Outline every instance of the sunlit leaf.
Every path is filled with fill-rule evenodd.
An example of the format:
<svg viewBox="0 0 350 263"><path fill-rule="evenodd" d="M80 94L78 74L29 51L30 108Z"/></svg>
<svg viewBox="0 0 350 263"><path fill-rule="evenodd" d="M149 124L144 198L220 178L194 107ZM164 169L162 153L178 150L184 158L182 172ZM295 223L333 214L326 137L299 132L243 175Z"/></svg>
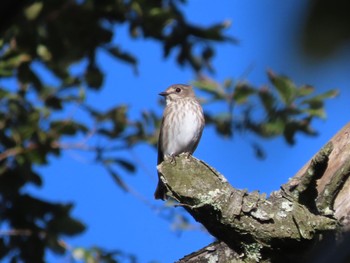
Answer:
<svg viewBox="0 0 350 263"><path fill-rule="evenodd" d="M233 97L234 101L238 104L242 104L246 102L250 96L257 93L257 90L245 83L240 83L235 87Z"/></svg>
<svg viewBox="0 0 350 263"><path fill-rule="evenodd" d="M282 134L285 128L285 122L279 119L271 121L269 121L262 124L262 129L265 136L270 137Z"/></svg>
<svg viewBox="0 0 350 263"><path fill-rule="evenodd" d="M307 103L310 101L325 101L323 100L333 98L337 96L338 96L339 92L338 90L332 89L333 90L329 90L321 94L317 95L313 97L308 100L305 100L302 102Z"/></svg>
<svg viewBox="0 0 350 263"><path fill-rule="evenodd" d="M49 49L44 45L38 45L37 49L37 53L43 60L44 61L50 61L52 59L52 55Z"/></svg>
<svg viewBox="0 0 350 263"><path fill-rule="evenodd" d="M297 88L292 81L288 78L284 76L277 75L271 71L268 71L268 76L271 82L274 86L278 92L278 93L284 104L288 105L295 99L297 92Z"/></svg>
<svg viewBox="0 0 350 263"><path fill-rule="evenodd" d="M201 90L205 92L213 95L215 99L222 98L224 98L224 95L222 91L219 87L217 83L208 79L199 79L197 80L192 82L191 84Z"/></svg>
<svg viewBox="0 0 350 263"><path fill-rule="evenodd" d="M304 85L300 87L297 90L297 96L299 97L303 97L307 96L311 94L315 91L315 88L312 86L308 85Z"/></svg>
<svg viewBox="0 0 350 263"><path fill-rule="evenodd" d="M326 114L325 110L322 106L320 107L312 107L312 106L309 108L304 110L304 112L308 113L310 116L314 117L318 117L323 119L326 118Z"/></svg>
<svg viewBox="0 0 350 263"><path fill-rule="evenodd" d="M41 2L35 2L25 9L24 13L28 20L32 20L36 19L38 15L39 15L42 10L43 7L43 3Z"/></svg>

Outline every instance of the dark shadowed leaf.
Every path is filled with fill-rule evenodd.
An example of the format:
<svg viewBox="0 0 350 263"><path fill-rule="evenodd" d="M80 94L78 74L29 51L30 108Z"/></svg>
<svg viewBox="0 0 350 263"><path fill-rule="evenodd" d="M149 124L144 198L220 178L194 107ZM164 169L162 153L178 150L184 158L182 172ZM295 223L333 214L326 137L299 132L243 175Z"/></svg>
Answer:
<svg viewBox="0 0 350 263"><path fill-rule="evenodd" d="M254 151L256 157L262 160L266 158L266 154L264 150L260 145L256 143L252 143L252 145L251 145Z"/></svg>
<svg viewBox="0 0 350 263"><path fill-rule="evenodd" d="M224 136L227 137L231 137L233 134L232 124L231 117L229 114L224 113L216 116L205 114L205 119L207 124L214 124L216 130L219 134Z"/></svg>
<svg viewBox="0 0 350 263"><path fill-rule="evenodd" d="M233 97L234 101L239 104L245 103L249 98L251 95L256 94L257 90L246 83L241 83L237 84L234 90Z"/></svg>
<svg viewBox="0 0 350 263"><path fill-rule="evenodd" d="M133 66L134 66L135 71L136 69L137 63L137 59L131 54L127 52L123 51L118 47L116 46L112 46L114 47L109 47L105 49L113 56L120 60L130 64Z"/></svg>
<svg viewBox="0 0 350 263"><path fill-rule="evenodd" d="M52 95L45 97L45 104L48 108L49 107L53 109L60 110L64 107L62 105L62 100L60 98L53 95Z"/></svg>
<svg viewBox="0 0 350 263"><path fill-rule="evenodd" d="M33 87L37 90L41 90L43 85L42 85L41 81L35 72L30 68L30 64L28 63L22 63L19 67L17 73L18 74L18 78L22 83L27 84L32 84Z"/></svg>
<svg viewBox="0 0 350 263"><path fill-rule="evenodd" d="M31 171L29 179L34 185L38 186L42 186L42 180L39 174L33 171Z"/></svg>
<svg viewBox="0 0 350 263"><path fill-rule="evenodd" d="M129 189L125 182L124 181L110 166L106 166L106 168L108 172L112 177L116 184L123 190L127 192L129 191Z"/></svg>
<svg viewBox="0 0 350 263"><path fill-rule="evenodd" d="M104 78L104 74L96 67L91 66L90 68L89 66L85 73L84 78L85 76L85 80L88 86L94 89L98 89L102 86Z"/></svg>
<svg viewBox="0 0 350 263"><path fill-rule="evenodd" d="M66 247L61 243L56 234L48 234L45 240L47 244L48 247L53 251L58 254L64 254L66 251Z"/></svg>
<svg viewBox="0 0 350 263"><path fill-rule="evenodd" d="M69 215L61 215L63 216L56 217L52 219L52 220L48 222L48 229L54 233L67 235L70 236L78 234L84 231L85 230L85 226L79 221L70 217Z"/></svg>
<svg viewBox="0 0 350 263"><path fill-rule="evenodd" d="M258 94L264 108L267 113L273 112L276 108L277 102L275 98L271 92L267 87L262 87L258 92Z"/></svg>
<svg viewBox="0 0 350 263"><path fill-rule="evenodd" d="M123 159L116 158L115 160L114 158L115 163L119 164L121 166L129 172L133 173L134 171L135 173L136 169L135 165L130 162Z"/></svg>
<svg viewBox="0 0 350 263"><path fill-rule="evenodd" d="M301 132L306 134L310 136L316 136L317 134L317 132L313 130L311 126L310 127L311 118L306 118L300 121L291 121L288 123L287 124L283 134L285 138L285 139L289 144L294 145L295 143L295 136L297 132Z"/></svg>

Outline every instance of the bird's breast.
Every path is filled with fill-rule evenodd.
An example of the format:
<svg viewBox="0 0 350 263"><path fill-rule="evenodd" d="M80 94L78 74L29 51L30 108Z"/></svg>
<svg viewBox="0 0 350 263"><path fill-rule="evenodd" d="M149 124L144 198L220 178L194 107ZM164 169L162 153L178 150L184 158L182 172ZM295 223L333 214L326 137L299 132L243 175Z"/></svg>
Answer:
<svg viewBox="0 0 350 263"><path fill-rule="evenodd" d="M191 102L181 105L177 105L173 108L169 108L168 115L165 121L163 129L163 136L162 141L164 142L163 153L166 155L175 155L179 154L183 152L194 152L197 142L200 138L203 128L203 117L202 110L199 104L197 102L189 103Z"/></svg>

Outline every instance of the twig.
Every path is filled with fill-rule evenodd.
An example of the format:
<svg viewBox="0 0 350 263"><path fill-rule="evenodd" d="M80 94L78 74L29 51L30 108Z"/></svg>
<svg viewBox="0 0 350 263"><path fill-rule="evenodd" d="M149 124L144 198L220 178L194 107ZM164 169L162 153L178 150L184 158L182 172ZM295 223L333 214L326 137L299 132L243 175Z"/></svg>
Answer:
<svg viewBox="0 0 350 263"><path fill-rule="evenodd" d="M0 236L29 236L33 234L31 230L27 229L11 229L9 230L0 230Z"/></svg>

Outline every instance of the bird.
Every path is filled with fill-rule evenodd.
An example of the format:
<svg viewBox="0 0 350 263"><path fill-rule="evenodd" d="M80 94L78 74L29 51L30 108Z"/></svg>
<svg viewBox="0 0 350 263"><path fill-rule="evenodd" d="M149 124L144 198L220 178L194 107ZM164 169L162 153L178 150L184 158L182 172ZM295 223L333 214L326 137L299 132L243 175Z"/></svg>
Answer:
<svg viewBox="0 0 350 263"><path fill-rule="evenodd" d="M169 87L163 92L159 93L159 95L165 97L166 103L162 118L158 143L158 154L157 165L158 165L168 158L174 159L174 158L182 153L187 153L190 157L196 149L201 138L205 123L203 110L199 102L196 98L192 86L183 84L174 84ZM167 190L166 187L160 178L160 175L158 171L158 184L154 195L155 199L167 200L166 194Z"/></svg>

